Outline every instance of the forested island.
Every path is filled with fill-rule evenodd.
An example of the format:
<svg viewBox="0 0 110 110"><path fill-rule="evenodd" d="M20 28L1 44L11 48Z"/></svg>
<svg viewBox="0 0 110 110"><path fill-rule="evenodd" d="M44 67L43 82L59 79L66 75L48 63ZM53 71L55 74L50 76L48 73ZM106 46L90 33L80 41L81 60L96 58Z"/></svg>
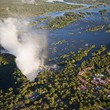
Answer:
<svg viewBox="0 0 110 110"><path fill-rule="evenodd" d="M89 32L92 32L102 30L104 27L104 25L100 25L98 26L97 26L90 28L85 31Z"/></svg>
<svg viewBox="0 0 110 110"><path fill-rule="evenodd" d="M49 22L48 23L48 27L46 28L53 28L54 29L61 28L70 24L71 23L76 21L77 20L83 18L81 17L85 17L83 15L74 13L75 12L68 12L64 14L64 16L57 17Z"/></svg>

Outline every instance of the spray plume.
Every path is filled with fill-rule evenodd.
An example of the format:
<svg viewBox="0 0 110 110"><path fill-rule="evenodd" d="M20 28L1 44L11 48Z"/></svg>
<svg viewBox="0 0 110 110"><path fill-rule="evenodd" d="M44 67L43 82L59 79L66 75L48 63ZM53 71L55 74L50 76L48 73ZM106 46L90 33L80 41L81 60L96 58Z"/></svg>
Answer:
<svg viewBox="0 0 110 110"><path fill-rule="evenodd" d="M35 0L21 0L22 3L31 4L35 4L36 3Z"/></svg>
<svg viewBox="0 0 110 110"><path fill-rule="evenodd" d="M44 52L46 45L46 36L42 37L26 27L28 27L28 22L26 21L20 21L14 18L8 18L1 21L0 22L0 43L7 51L8 52L12 54L17 57L16 58L15 61L18 67L21 71L29 80L33 80L36 76L38 74L40 65L43 65L44 61Z"/></svg>
<svg viewBox="0 0 110 110"><path fill-rule="evenodd" d="M60 2L64 2L64 0L48 0L48 2L52 2L56 1Z"/></svg>

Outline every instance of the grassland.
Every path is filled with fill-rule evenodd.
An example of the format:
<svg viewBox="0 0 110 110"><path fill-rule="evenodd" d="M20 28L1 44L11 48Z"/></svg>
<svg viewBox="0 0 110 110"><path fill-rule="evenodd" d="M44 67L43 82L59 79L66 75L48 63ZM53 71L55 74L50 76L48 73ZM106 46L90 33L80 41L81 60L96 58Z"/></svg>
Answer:
<svg viewBox="0 0 110 110"><path fill-rule="evenodd" d="M7 3L0 3L0 17L1 17L15 16L16 18L16 16L19 17L29 17L34 16L41 15L45 13L56 11L69 10L79 8L83 6L76 6L64 4L56 3L51 3L41 2L43 3L39 3L35 5L29 4L23 4L17 3L13 4L9 3L11 4Z"/></svg>

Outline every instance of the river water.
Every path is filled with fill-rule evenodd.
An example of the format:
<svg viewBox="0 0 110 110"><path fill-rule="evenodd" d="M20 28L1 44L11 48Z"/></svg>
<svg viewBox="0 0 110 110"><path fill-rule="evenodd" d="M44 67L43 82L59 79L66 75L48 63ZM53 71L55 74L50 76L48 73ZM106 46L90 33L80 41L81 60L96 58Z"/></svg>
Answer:
<svg viewBox="0 0 110 110"><path fill-rule="evenodd" d="M45 15L40 16L35 18L36 19L50 16L54 18L58 16L64 16L62 15L66 12L73 12L78 13L82 12L85 14L85 18L78 20L73 23L69 24L69 25L64 27L60 29L37 29L37 33L38 32L42 34L47 34L47 38L48 46L47 50L48 54L48 57L51 58L57 57L65 53L67 53L71 51L77 52L80 49L78 48L82 48L86 49L89 46L93 44L97 45L96 46L96 49L100 47L100 45L109 45L110 43L110 33L106 33L106 30L109 23L110 25L110 6L106 6L106 7L102 5L99 5L95 8L88 8L92 5L84 4L80 4L84 6L85 7L73 10L62 11L56 12L52 12ZM98 25L104 25L105 27L101 30L93 32L87 32L86 29L96 26L100 26ZM101 9L105 9L107 10L107 14L104 16L100 15L99 10L103 10ZM40 26L45 25L46 25L47 20L40 24ZM63 41L63 43L60 43L58 44L59 41ZM57 44L57 45L54 44L58 43ZM89 12L90 14L87 13Z"/></svg>

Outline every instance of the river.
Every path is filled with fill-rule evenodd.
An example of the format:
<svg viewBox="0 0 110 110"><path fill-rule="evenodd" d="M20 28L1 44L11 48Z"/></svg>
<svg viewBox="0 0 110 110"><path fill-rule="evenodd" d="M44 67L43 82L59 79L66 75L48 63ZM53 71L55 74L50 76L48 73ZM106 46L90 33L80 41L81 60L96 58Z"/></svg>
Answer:
<svg viewBox="0 0 110 110"><path fill-rule="evenodd" d="M50 16L54 18L58 16L64 16L62 15L66 12L72 12L79 13L83 12L85 14L85 18L78 20L73 23L69 24L69 25L59 29L37 29L36 31L41 34L47 34L47 38L48 46L47 50L48 54L48 58L54 58L66 53L70 52L71 51L77 52L79 48L81 48L85 49L89 46L93 44L97 45L96 46L96 49L100 47L100 45L109 45L110 41L110 33L106 33L106 30L109 23L110 25L110 6L107 6L99 5L96 7L89 8L90 6L94 6L93 5L83 4L79 4L84 6L85 7L73 10L61 11L55 12L51 12L41 16L37 16L35 19L46 17L48 17ZM101 30L93 32L88 32L86 31L87 29L95 26L99 26L100 25L104 25L105 27ZM105 9L107 10L107 14L104 16L103 16L98 12L103 9ZM40 26L46 25L46 24L48 20L47 20L39 24L37 25ZM59 42L60 41L64 41L64 43L58 44L56 45L54 44ZM37 27L35 26L34 28L36 29ZM79 5L78 3L77 5ZM91 14L88 14L89 13Z"/></svg>

